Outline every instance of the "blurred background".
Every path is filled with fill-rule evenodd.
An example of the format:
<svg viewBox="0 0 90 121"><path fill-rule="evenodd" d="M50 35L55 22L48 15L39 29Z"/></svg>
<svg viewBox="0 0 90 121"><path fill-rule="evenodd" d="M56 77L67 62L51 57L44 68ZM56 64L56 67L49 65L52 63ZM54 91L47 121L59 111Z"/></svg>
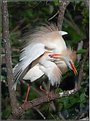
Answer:
<svg viewBox="0 0 90 121"><path fill-rule="evenodd" d="M51 1L46 1L16 2L8 2L9 22L10 40L11 44L12 60L12 65L13 67L18 63L19 59L20 52L24 45L24 40L22 40L22 37L32 32L32 29L42 23L53 23L57 24L59 6L60 4L58 0L53 0ZM52 103L54 104L52 106L51 103L46 103L41 105L37 107L36 106L37 110L33 109L28 109L30 110L26 111L22 118L25 119L45 119L43 118L56 120L63 119L79 119L84 117L88 117L89 105L89 58L88 56L83 66L83 77L81 80L81 87L79 91L75 94L71 96L67 96L56 100ZM87 3L83 0L71 0L70 4L67 7L65 12L64 19L62 27L62 30L68 32L68 35L63 36L68 47L71 46L71 48L77 51L77 59L75 63L78 72L79 74L83 61L83 59L89 46L89 12ZM9 94L8 88L6 67L5 56L5 51L3 47L3 41L2 44L2 55L1 76L1 99L2 97L1 106L2 104L1 111L2 109L1 117L2 119L6 119L10 116L11 110ZM62 81L59 88L54 90L57 92L74 89L75 85L75 81L79 81L79 77L75 78L72 72L71 71L67 71L62 77ZM31 87L31 91L29 95L29 100L32 100L43 95L45 95L39 90L40 81L33 83ZM25 97L26 92L27 88L27 85L23 83L18 84L18 85L16 93L18 102L22 104ZM1 28L0 26L0 30L1 32Z"/></svg>

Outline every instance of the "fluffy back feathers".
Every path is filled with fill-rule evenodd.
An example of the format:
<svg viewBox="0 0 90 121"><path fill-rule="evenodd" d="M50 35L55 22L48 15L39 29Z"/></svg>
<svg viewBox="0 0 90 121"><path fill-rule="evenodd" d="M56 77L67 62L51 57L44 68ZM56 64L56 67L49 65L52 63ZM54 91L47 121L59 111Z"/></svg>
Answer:
<svg viewBox="0 0 90 121"><path fill-rule="evenodd" d="M68 33L63 33L58 31L58 29L55 25L51 24L52 25L47 25L40 27L36 28L34 32L33 34L32 32L32 34L28 36L23 38L23 40L24 38L27 42L25 46L22 50L22 52L20 56L20 62L15 66L13 70L14 74L14 79L16 83L18 82L19 78L24 76L23 73L28 67L32 62L43 54L45 54L43 53L47 50L50 50L51 48L52 52L58 52L58 53L64 50L66 50L66 45L62 37L63 34L67 34Z"/></svg>

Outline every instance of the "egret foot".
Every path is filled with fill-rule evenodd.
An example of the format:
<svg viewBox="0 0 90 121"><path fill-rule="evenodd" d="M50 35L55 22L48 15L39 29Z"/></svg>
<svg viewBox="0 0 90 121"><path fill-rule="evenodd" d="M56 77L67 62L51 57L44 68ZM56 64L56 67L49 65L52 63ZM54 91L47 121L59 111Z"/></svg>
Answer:
<svg viewBox="0 0 90 121"><path fill-rule="evenodd" d="M48 98L48 102L52 96L52 94L44 89L43 90L42 85L40 85L40 90L44 92L47 96Z"/></svg>
<svg viewBox="0 0 90 121"><path fill-rule="evenodd" d="M29 101L25 102L25 100L23 104L21 104L21 106L23 109L27 109L27 105Z"/></svg>

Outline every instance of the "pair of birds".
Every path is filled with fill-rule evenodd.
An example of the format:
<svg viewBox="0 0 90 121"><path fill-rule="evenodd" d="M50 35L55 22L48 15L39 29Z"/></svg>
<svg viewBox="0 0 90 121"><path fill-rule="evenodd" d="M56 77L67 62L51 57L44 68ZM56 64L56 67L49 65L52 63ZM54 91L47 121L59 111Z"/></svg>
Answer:
<svg viewBox="0 0 90 121"><path fill-rule="evenodd" d="M20 62L15 66L13 70L14 72L14 82L13 89L17 90L16 89L16 86L19 81L23 79L24 80L30 80L30 82L31 82L35 81L43 76L46 76L50 82L50 83L52 86L60 84L61 76L66 72L68 67L72 70L73 70L75 75L77 74L77 71L74 65L74 61L76 60L76 52L72 50L70 49L72 48L67 48L66 44L62 36L68 33L63 31L58 31L58 29L55 25L51 24L52 25L48 25L40 27L32 34L30 35L25 38L24 39L28 41L26 46L22 49L22 52L20 56ZM28 88L26 96L25 102L27 102L28 96L30 89L30 85L28 85Z"/></svg>

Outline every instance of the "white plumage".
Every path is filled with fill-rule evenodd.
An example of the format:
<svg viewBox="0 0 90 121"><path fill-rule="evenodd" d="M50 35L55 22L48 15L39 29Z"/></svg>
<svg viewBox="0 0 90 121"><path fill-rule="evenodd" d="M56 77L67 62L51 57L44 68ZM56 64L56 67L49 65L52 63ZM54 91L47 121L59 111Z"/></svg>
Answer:
<svg viewBox="0 0 90 121"><path fill-rule="evenodd" d="M14 72L14 88L16 88L16 85L19 80L22 76L22 79L26 80L30 80L32 82L36 80L44 75L46 75L50 81L50 82L52 85L61 83L60 82L60 80L62 73L66 71L67 67L66 63L65 62L61 60L61 65L59 61L59 64L57 64L55 63L55 59L49 57L49 54L58 53L62 54L64 51L68 51L64 40L62 37L62 35L64 35L68 33L63 31L58 31L58 30L55 25L50 25L52 26L41 27L34 33L25 39L28 40L27 44L25 48L24 47L20 56L20 62L15 66L13 70ZM64 67L64 70L59 68L62 67ZM71 52L70 49L69 51ZM63 62L63 66L62 65ZM31 68L30 66L31 64Z"/></svg>

